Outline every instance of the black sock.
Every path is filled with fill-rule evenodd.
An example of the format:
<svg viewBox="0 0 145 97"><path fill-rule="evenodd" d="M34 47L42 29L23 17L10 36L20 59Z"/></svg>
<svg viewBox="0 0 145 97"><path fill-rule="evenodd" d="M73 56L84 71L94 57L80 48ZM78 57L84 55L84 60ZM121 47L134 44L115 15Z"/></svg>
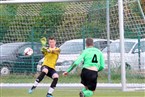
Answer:
<svg viewBox="0 0 145 97"><path fill-rule="evenodd" d="M47 93L47 95L51 95L53 94Z"/></svg>
<svg viewBox="0 0 145 97"><path fill-rule="evenodd" d="M40 83L43 79L46 74L45 72L41 72L39 76L37 77L36 82ZM37 86L32 86L31 90L35 89L36 87Z"/></svg>
<svg viewBox="0 0 145 97"><path fill-rule="evenodd" d="M36 80L39 84L41 82L46 74L45 72L41 72L39 76L38 76Z"/></svg>
<svg viewBox="0 0 145 97"><path fill-rule="evenodd" d="M51 82L51 86L50 87L54 88L54 86L55 88L58 81L58 78L54 78L52 84Z"/></svg>
<svg viewBox="0 0 145 97"><path fill-rule="evenodd" d="M36 87L37 86L32 86L31 90L35 89Z"/></svg>

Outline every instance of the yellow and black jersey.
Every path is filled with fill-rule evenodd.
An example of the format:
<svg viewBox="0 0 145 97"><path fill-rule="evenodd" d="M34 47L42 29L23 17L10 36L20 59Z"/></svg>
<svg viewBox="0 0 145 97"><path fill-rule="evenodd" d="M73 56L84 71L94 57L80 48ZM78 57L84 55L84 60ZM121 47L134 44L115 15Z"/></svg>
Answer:
<svg viewBox="0 0 145 97"><path fill-rule="evenodd" d="M60 53L60 49L58 48L53 49L51 48L47 48L47 51L43 52L44 56L44 61L42 65L43 66L44 65L49 67L55 69L55 66ZM49 51L51 52L48 52Z"/></svg>

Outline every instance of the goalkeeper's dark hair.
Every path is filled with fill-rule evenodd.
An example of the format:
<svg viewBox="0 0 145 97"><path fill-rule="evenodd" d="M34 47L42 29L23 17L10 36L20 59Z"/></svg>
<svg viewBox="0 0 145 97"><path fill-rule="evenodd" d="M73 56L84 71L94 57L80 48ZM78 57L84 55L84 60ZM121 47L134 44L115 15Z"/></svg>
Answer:
<svg viewBox="0 0 145 97"><path fill-rule="evenodd" d="M49 40L55 40L55 38L53 37L49 37L48 41Z"/></svg>
<svg viewBox="0 0 145 97"><path fill-rule="evenodd" d="M93 46L94 44L93 43L93 39L91 38L87 38L86 41L86 45L89 46Z"/></svg>

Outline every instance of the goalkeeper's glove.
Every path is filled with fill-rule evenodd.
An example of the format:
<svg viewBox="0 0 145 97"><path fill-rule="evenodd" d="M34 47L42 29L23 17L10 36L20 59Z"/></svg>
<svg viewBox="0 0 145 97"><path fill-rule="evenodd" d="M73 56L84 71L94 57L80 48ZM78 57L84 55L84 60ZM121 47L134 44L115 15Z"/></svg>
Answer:
<svg viewBox="0 0 145 97"><path fill-rule="evenodd" d="M43 46L41 49L42 52L46 52L47 50L47 48Z"/></svg>
<svg viewBox="0 0 145 97"><path fill-rule="evenodd" d="M46 52L50 53L52 51L48 49L48 48L43 46L41 49L42 52Z"/></svg>
<svg viewBox="0 0 145 97"><path fill-rule="evenodd" d="M46 46L47 41L46 37L42 37L40 40L40 41L42 45L42 46Z"/></svg>

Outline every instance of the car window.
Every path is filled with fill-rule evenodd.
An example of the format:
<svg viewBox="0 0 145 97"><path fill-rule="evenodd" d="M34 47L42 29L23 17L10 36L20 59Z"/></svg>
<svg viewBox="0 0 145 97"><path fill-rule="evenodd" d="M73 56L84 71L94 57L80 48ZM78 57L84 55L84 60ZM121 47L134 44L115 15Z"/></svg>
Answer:
<svg viewBox="0 0 145 97"><path fill-rule="evenodd" d="M115 42L111 44L110 47L110 52L113 53L119 53L120 52L119 43L120 42ZM103 52L107 52L107 46L104 50L103 48Z"/></svg>
<svg viewBox="0 0 145 97"><path fill-rule="evenodd" d="M4 44L0 46L0 54L3 55L10 55L14 53L15 53L16 49L21 45L19 44L11 44L7 43L9 44Z"/></svg>
<svg viewBox="0 0 145 97"><path fill-rule="evenodd" d="M18 54L20 55L24 55L24 50L29 47L32 48L32 45L31 44L27 44L23 46L18 50ZM40 47L41 49L41 45L34 45L33 48L33 54L41 54Z"/></svg>
<svg viewBox="0 0 145 97"><path fill-rule="evenodd" d="M107 41L98 41L94 42L94 47L95 47L101 50L105 48L107 45Z"/></svg>
<svg viewBox="0 0 145 97"><path fill-rule="evenodd" d="M145 41L141 41L140 44L140 48L141 52L145 52ZM133 50L133 53L137 48L138 50L138 43L137 43Z"/></svg>
<svg viewBox="0 0 145 97"><path fill-rule="evenodd" d="M0 45L4 44L0 42Z"/></svg>
<svg viewBox="0 0 145 97"><path fill-rule="evenodd" d="M114 42L110 44L110 52L113 53L120 53L120 42ZM132 48L135 43L136 42L127 42L123 43L125 44L125 53L129 53L129 52ZM103 51L103 52L107 52L107 46Z"/></svg>
<svg viewBox="0 0 145 97"><path fill-rule="evenodd" d="M77 54L81 53L81 52L83 49L83 42L65 42L64 44L60 46L61 52L61 54ZM105 48L107 45L107 41L95 41L94 43L94 47L95 47L101 50Z"/></svg>
<svg viewBox="0 0 145 97"><path fill-rule="evenodd" d="M145 52L145 41L142 41L141 44L141 51L144 52Z"/></svg>
<svg viewBox="0 0 145 97"><path fill-rule="evenodd" d="M64 43L61 47L60 45L61 53L62 54L79 54L83 49L83 42L68 42Z"/></svg>
<svg viewBox="0 0 145 97"><path fill-rule="evenodd" d="M99 49L101 48L100 44L97 40L95 43L94 41L94 47L95 47Z"/></svg>
<svg viewBox="0 0 145 97"><path fill-rule="evenodd" d="M62 62L61 66L67 66L74 63L72 62L74 61L65 61L63 62Z"/></svg>
<svg viewBox="0 0 145 97"><path fill-rule="evenodd" d="M42 46L40 45L36 45L36 48L35 46L34 51L38 54L42 54L41 49Z"/></svg>
<svg viewBox="0 0 145 97"><path fill-rule="evenodd" d="M126 53L130 52L133 47L135 43L136 42L125 42L125 51Z"/></svg>

